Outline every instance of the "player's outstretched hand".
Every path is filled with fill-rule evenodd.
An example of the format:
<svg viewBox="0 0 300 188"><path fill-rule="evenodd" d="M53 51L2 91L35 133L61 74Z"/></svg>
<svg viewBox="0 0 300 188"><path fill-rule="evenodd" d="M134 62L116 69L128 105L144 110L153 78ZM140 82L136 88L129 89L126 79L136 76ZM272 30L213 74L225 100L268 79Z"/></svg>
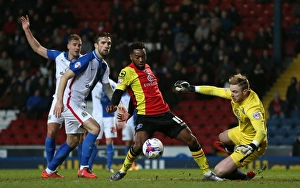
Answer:
<svg viewBox="0 0 300 188"><path fill-rule="evenodd" d="M117 110L117 106L115 105L108 105L106 108L107 113L111 113L116 111Z"/></svg>
<svg viewBox="0 0 300 188"><path fill-rule="evenodd" d="M240 151L245 155L249 155L253 153L257 148L255 144L251 143L251 144L244 145L240 145L236 146L236 150Z"/></svg>
<svg viewBox="0 0 300 188"><path fill-rule="evenodd" d="M193 92L195 87L190 85L187 81L181 80L179 80L175 82L174 86L176 91L185 92Z"/></svg>

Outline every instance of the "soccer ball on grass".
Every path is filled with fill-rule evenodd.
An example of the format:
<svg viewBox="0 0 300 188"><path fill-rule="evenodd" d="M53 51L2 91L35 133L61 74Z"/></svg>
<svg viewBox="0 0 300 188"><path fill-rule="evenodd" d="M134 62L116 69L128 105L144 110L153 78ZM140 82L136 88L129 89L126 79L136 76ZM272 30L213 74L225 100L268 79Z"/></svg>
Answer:
<svg viewBox="0 0 300 188"><path fill-rule="evenodd" d="M159 139L155 138L150 138L146 140L143 145L143 153L145 156L146 157L150 159L156 159L160 157L162 155L164 151L164 147L162 143Z"/></svg>

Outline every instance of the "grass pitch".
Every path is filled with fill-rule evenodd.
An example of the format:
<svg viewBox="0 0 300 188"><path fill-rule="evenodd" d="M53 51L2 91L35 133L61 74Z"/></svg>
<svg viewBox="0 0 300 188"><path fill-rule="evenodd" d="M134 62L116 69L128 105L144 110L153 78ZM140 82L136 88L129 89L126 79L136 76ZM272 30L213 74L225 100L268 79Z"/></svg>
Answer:
<svg viewBox="0 0 300 188"><path fill-rule="evenodd" d="M122 180L115 182L108 181L108 177L112 174L104 170L95 170L94 172L99 177L96 179L87 179L77 178L77 170L60 170L59 173L65 177L61 179L42 179L41 176L42 170L0 170L0 187L19 187L23 188L40 187L46 188L47 187L55 187L72 188L77 187L88 188L92 187L111 188L165 188L191 188L195 187L200 188L212 188L216 187L227 188L239 187L244 188L280 188L284 187L295 188L300 188L300 170L267 170L258 175L253 179L249 181L230 181L228 180L224 182L209 182L201 180L203 176L200 170L196 169L176 169L154 170L141 170L128 172L126 176Z"/></svg>

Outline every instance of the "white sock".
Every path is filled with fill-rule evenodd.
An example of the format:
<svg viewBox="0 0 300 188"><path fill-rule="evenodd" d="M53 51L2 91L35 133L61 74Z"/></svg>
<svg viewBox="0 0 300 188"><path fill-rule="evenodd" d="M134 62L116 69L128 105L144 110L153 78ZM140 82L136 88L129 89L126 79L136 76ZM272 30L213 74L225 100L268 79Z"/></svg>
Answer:
<svg viewBox="0 0 300 188"><path fill-rule="evenodd" d="M45 171L49 174L51 174L55 172L56 171L53 171L48 168L47 167Z"/></svg>
<svg viewBox="0 0 300 188"><path fill-rule="evenodd" d="M87 166L82 166L81 164L80 169L81 170L84 168L89 168L88 164Z"/></svg>

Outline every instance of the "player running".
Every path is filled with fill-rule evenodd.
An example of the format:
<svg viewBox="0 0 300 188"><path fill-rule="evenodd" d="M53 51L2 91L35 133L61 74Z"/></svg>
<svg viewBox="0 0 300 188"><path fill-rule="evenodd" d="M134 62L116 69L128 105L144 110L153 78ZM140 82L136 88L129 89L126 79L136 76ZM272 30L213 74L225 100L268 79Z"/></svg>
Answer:
<svg viewBox="0 0 300 188"><path fill-rule="evenodd" d="M164 100L158 86L158 82L154 74L147 63L146 49L144 43L138 42L134 42L129 46L130 58L133 61L119 73L118 84L113 94L111 104L106 109L108 113L115 112L123 94L127 90L131 97L134 104L134 107L137 111L135 142L128 152L121 169L109 178L110 181L117 181L123 178L138 156L142 151L142 144L149 138L151 138L156 131L161 132L169 137L179 140L189 147L192 156L204 174L204 179L214 181L224 181L215 175L210 169L205 155L198 141L189 128L182 120L171 112L169 106ZM134 111L129 107L131 115Z"/></svg>
<svg viewBox="0 0 300 188"><path fill-rule="evenodd" d="M259 157L263 155L267 148L268 143L267 138L267 130L265 116L265 111L261 101L256 93L250 89L250 84L246 77L240 74L232 76L229 80L230 88L221 88L210 86L194 86L189 84L188 82L179 80L174 85L176 90L182 92L197 92L203 94L216 96L231 100L232 109L239 122L238 126L220 133L219 138L220 142L214 143L215 147L224 152L230 155L216 165L215 168L216 175L222 178L233 180L249 180L255 177L255 172L251 170L245 174L238 169L252 162ZM234 145L236 150L230 151L228 146L231 146Z"/></svg>

